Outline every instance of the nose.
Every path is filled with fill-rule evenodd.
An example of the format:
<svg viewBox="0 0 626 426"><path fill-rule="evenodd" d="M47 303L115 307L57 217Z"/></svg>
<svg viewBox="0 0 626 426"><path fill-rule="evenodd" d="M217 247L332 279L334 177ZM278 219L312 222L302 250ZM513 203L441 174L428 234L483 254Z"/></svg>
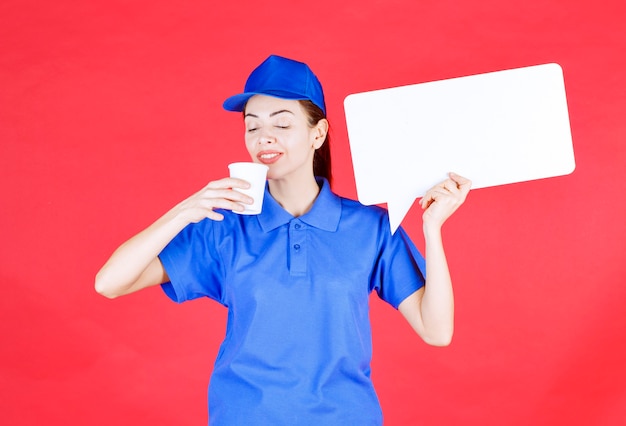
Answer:
<svg viewBox="0 0 626 426"><path fill-rule="evenodd" d="M275 138L273 134L268 130L263 128L260 132L258 139L258 144L268 144L273 143L275 142Z"/></svg>

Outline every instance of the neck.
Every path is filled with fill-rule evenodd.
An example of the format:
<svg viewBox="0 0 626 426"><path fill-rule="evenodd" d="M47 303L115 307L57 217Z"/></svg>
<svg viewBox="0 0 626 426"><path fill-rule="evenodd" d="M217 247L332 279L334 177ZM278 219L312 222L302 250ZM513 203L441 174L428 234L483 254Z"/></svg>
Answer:
<svg viewBox="0 0 626 426"><path fill-rule="evenodd" d="M312 173L309 177L300 179L298 181L290 180L269 180L269 190L275 200L288 212L295 217L301 216L308 212L312 206L316 198L319 193L320 189Z"/></svg>

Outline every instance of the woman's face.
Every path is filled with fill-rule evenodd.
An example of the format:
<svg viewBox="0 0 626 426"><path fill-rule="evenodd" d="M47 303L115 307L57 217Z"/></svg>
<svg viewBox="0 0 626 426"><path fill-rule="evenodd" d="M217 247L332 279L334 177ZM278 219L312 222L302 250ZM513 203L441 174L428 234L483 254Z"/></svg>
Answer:
<svg viewBox="0 0 626 426"><path fill-rule="evenodd" d="M313 175L313 158L315 150L321 146L325 138L327 129L325 119L312 128L308 123L309 118L298 101L288 100L262 95L256 95L249 99L244 112L246 146L252 160L269 166L268 179L283 179L292 176Z"/></svg>

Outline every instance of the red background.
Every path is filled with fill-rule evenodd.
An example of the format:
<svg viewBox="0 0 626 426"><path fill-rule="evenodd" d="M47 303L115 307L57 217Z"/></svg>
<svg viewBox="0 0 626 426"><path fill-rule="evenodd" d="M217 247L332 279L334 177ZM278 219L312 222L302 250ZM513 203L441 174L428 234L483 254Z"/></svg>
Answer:
<svg viewBox="0 0 626 426"><path fill-rule="evenodd" d="M211 301L194 301L178 307L155 288L110 302L93 291L94 274L118 245L208 181L225 175L228 161L246 159L240 115L221 111L222 99L240 90L249 71L272 52L308 62L324 83L333 134L335 190L344 196L356 196L342 105L344 97L351 93L551 62L563 66L577 166L570 176L473 191L464 207L446 224L445 237L456 289L457 323L453 344L447 348L429 348L415 336L398 313L373 297L374 351L373 374L388 425L618 425L626 418L626 322L622 306L626 293L624 166L626 162L626 84L626 4L621 0L598 2L529 0L511 3L499 0L455 1L320 1L307 3L279 0L271 2L145 1L44 2L4 0L0 5L0 278L4 289L0 305L0 403L2 423L10 425L198 425L206 423L206 385L225 326L225 310ZM423 247L419 211L413 209L403 223L419 247Z"/></svg>

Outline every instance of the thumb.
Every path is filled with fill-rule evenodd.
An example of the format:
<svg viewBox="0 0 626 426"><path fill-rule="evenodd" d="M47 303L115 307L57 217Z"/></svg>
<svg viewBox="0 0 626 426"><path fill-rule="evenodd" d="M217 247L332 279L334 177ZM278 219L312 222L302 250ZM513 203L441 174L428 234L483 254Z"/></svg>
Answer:
<svg viewBox="0 0 626 426"><path fill-rule="evenodd" d="M449 172L449 177L456 183L461 191L467 193L471 187L472 182L468 179L453 172L451 172L450 174Z"/></svg>

